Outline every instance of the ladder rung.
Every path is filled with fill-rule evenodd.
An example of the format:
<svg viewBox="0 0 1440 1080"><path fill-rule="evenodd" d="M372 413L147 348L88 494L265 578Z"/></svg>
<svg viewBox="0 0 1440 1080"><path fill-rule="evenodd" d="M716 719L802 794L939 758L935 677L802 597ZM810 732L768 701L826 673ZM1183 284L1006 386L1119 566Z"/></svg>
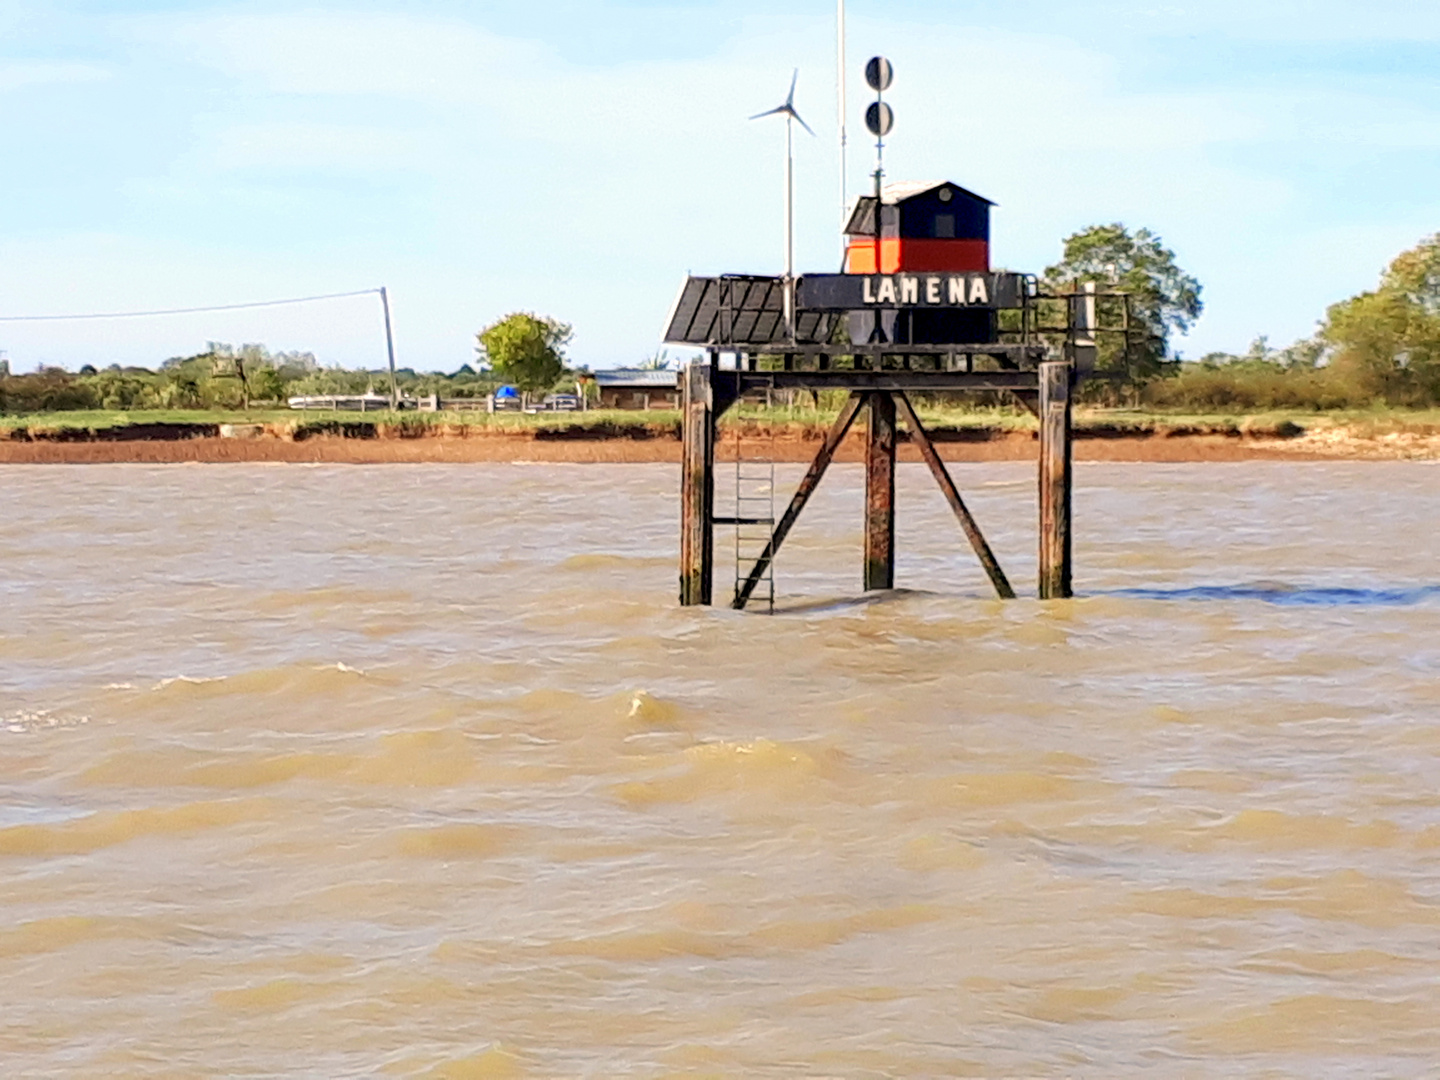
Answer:
<svg viewBox="0 0 1440 1080"><path fill-rule="evenodd" d="M773 525L776 520L772 517L722 517L716 516L712 520L715 525Z"/></svg>

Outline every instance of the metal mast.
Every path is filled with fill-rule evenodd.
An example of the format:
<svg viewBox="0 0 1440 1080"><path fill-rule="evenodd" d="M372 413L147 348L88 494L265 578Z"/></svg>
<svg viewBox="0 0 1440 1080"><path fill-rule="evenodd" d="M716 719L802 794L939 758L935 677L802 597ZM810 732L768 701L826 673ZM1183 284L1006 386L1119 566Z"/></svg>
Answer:
<svg viewBox="0 0 1440 1080"><path fill-rule="evenodd" d="M840 198L842 258L846 249L844 230L847 223L848 198L847 169L846 50L845 0L837 0L837 103L839 155L839 188Z"/></svg>
<svg viewBox="0 0 1440 1080"><path fill-rule="evenodd" d="M784 258L783 299L785 324L788 336L793 340L794 326L793 224L793 121L798 121L805 130L813 136L813 132L794 109L794 97L798 74L797 68L792 75L792 82L786 101L776 108L751 116L751 120L771 115L784 115L786 119L786 153L784 177L785 188L784 201Z"/></svg>
<svg viewBox="0 0 1440 1080"><path fill-rule="evenodd" d="M785 239L784 266L784 318L787 331L792 340L794 336L794 286L793 221L793 113L786 113L785 213L784 217Z"/></svg>
<svg viewBox="0 0 1440 1080"><path fill-rule="evenodd" d="M875 240L874 257L875 263L874 272L878 274L886 273L882 264L883 219L883 139L893 127L893 110L883 100L883 91L889 88L893 80L893 67L887 58L876 56L867 61L865 72L867 84L876 92L876 100L867 108L865 116L867 129L876 137L876 165L874 173L874 230Z"/></svg>

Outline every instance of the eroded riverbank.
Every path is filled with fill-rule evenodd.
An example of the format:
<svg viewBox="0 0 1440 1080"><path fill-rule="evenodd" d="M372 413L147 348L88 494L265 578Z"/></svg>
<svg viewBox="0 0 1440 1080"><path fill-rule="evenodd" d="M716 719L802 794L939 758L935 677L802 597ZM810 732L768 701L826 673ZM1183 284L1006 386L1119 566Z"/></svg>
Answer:
<svg viewBox="0 0 1440 1080"><path fill-rule="evenodd" d="M354 420L303 424L142 424L107 427L21 427L0 431L0 464L232 462L279 462L365 464L412 462L509 462L513 461L635 463L679 462L679 424L667 421L510 427L463 424L392 423ZM1283 459L1440 459L1440 434L1425 428L1393 430L1336 425L1304 430L1294 425L1178 424L1171 426L1082 422L1076 427L1075 458L1090 461L1202 462ZM808 462L824 433L822 423L740 423L723 426L717 452L722 461L732 459L741 440L748 456L763 455L781 462ZM1024 428L938 425L930 431L943 456L952 461L1031 461L1036 455L1035 433ZM838 461L860 460L862 436L853 431L838 454ZM901 431L899 459L919 461L918 451Z"/></svg>

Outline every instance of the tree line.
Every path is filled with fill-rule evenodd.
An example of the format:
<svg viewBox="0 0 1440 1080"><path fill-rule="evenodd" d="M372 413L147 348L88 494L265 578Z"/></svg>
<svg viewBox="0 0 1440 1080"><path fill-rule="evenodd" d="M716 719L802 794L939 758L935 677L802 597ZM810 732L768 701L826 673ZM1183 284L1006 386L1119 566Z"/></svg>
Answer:
<svg viewBox="0 0 1440 1080"><path fill-rule="evenodd" d="M1061 259L1041 276L1042 292L1062 296L1096 283L1101 327L1096 378L1086 382L1081 394L1093 403L1206 412L1374 407L1432 407L1440 405L1440 233L1427 237L1389 263L1375 288L1330 306L1313 335L1278 349L1261 336L1242 354L1215 352L1189 362L1175 353L1173 340L1190 329L1203 311L1202 286L1153 232L1112 222L1082 230L1065 239ZM0 412L18 413L70 409L243 409L255 404L283 405L288 396L388 392L388 372L321 367L312 354L211 342L203 353L169 359L154 370L138 367L83 367L76 374L52 367L24 376L11 375L0 360ZM482 397L506 382L533 393L570 385L587 371L570 366L565 355L573 327L550 317L516 311L476 334L476 363L448 374L399 369L396 383L406 396ZM1065 300L1041 300L1038 313L1041 326L1065 325ZM1018 312L1002 312L1001 334L1018 333Z"/></svg>
<svg viewBox="0 0 1440 1080"><path fill-rule="evenodd" d="M284 407L290 396L389 394L388 371L322 367L310 352L272 352L254 343L238 347L212 341L203 353L166 360L156 369L114 364L100 369L88 364L75 373L50 366L25 375L12 375L0 368L0 412L19 413L91 409L118 411L167 410L240 410L255 407ZM414 397L436 394L448 398L482 398L506 381L499 373L465 364L452 373L422 373L409 368L396 369L396 383L402 395Z"/></svg>
<svg viewBox="0 0 1440 1080"><path fill-rule="evenodd" d="M0 412L17 413L94 409L117 411L166 410L239 410L257 406L283 407L291 396L389 394L389 371L322 367L310 352L271 352L263 345L210 342L202 353L165 360L157 369L113 364L101 369L87 364L74 373L55 367L44 367L32 374L12 375L0 360ZM465 364L449 373L396 369L396 385L403 397L482 398L507 383L535 393L557 388L571 389L589 371L568 366L563 350L573 336L570 325L522 311L504 317L477 334L476 365Z"/></svg>
<svg viewBox="0 0 1440 1080"><path fill-rule="evenodd" d="M1103 377L1087 383L1082 393L1092 401L1204 412L1279 409L1316 410L1377 407L1425 408L1440 405L1440 233L1426 237L1388 264L1375 288L1331 305L1312 335L1278 349L1259 336L1244 353L1211 352L1193 362L1182 359L1173 352L1172 337L1189 329L1203 309L1200 283L1176 265L1174 254L1146 229L1131 234L1122 224L1095 226L1066 239L1062 261L1046 271L1044 283L1051 291L1068 292L1088 282L1129 295L1133 331L1128 338L1101 335L1098 368ZM1118 313L1101 302L1101 321L1115 322Z"/></svg>

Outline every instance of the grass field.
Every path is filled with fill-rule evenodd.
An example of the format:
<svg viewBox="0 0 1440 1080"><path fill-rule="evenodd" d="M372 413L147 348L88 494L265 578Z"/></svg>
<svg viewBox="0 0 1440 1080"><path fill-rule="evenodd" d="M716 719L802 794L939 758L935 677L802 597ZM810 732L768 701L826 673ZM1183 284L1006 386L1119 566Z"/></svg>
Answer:
<svg viewBox="0 0 1440 1080"><path fill-rule="evenodd" d="M223 423L260 423L279 427L324 426L335 422L398 425L417 435L430 427L456 425L501 431L590 428L669 427L679 423L678 411L594 410L577 413L489 413L473 411L443 413L331 412L254 409L249 412L189 410L117 411L92 410L0 415L0 429L42 431L73 429L94 431L143 425L213 425ZM1288 410L1260 413L1202 413L1080 407L1074 416L1077 429L1109 432L1211 434L1296 434L1297 430L1346 429L1361 437L1395 433L1440 434L1440 409L1416 410L1385 408L1315 412ZM958 408L917 403L917 409L928 428L1006 431L1033 431L1035 420L1027 411L1001 407ZM721 425L825 425L832 421L837 411L810 406L768 407L746 404L727 413Z"/></svg>

